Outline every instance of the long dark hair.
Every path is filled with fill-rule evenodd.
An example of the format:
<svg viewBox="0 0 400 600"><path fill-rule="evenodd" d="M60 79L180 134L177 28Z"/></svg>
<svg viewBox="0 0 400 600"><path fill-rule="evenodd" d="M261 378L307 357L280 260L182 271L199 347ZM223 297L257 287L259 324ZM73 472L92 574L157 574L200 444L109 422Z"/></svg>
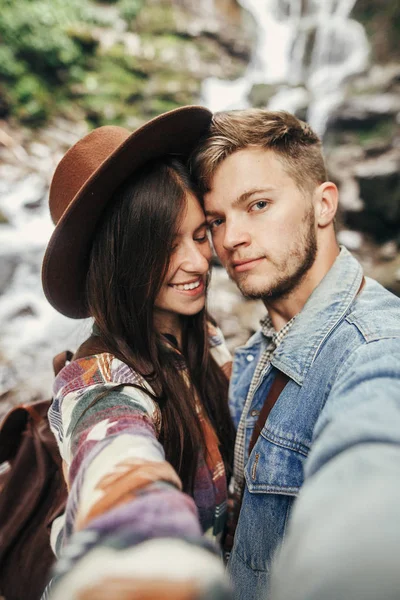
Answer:
<svg viewBox="0 0 400 600"><path fill-rule="evenodd" d="M89 308L99 330L101 339L109 351L142 375L151 385L162 413L162 429L160 437L167 459L180 475L185 491L192 491L199 450L207 451L195 403L196 392L219 438L221 452L228 474L231 470L234 436L234 431L227 404L228 380L210 354L207 330L208 315L205 309L192 316L181 316L182 328L182 352L189 372L190 386L182 385L182 376L177 367L177 358L156 330L153 323L154 303L168 269L173 241L184 214L188 192L197 193L185 168L176 158L164 158L147 164L143 169L126 180L109 203L96 230L91 253L87 280L86 297Z"/></svg>

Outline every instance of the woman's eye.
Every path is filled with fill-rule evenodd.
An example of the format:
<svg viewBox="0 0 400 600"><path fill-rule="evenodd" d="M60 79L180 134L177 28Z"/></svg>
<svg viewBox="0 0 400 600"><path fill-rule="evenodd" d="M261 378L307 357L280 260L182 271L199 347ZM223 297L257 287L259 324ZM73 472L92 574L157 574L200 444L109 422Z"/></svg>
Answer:
<svg viewBox="0 0 400 600"><path fill-rule="evenodd" d="M196 242L203 243L207 241L208 239L207 234L203 234L205 235L195 238L194 238Z"/></svg>

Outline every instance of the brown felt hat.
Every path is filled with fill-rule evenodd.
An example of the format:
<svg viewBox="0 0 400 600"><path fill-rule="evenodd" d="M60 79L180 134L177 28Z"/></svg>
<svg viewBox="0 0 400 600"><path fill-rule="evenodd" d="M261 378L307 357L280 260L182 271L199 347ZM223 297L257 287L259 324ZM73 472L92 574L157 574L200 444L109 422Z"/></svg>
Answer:
<svg viewBox="0 0 400 600"><path fill-rule="evenodd" d="M169 154L177 155L183 159L187 157L211 121L212 113L205 108L198 106L186 106L165 113L153 119L132 133L122 127L106 126L95 129L69 149L58 165L54 174L50 189L49 203L51 216L56 226L46 249L42 269L42 280L44 292L51 305L64 315L73 318L84 318L89 316L85 298L85 286L89 259L93 236L100 216L113 194L126 178L145 164L149 160Z"/></svg>

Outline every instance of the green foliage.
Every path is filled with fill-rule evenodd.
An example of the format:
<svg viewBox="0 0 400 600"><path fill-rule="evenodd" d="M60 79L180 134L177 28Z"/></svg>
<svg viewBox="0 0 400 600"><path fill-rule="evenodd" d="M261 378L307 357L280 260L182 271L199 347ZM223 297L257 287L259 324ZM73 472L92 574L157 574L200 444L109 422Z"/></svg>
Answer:
<svg viewBox="0 0 400 600"><path fill-rule="evenodd" d="M86 57L85 52L93 53L95 46L84 26L95 22L88 4L75 0L0 0L0 77L6 85L5 101L9 107L9 111L21 120L32 124L39 124L48 117L53 107L47 85L60 86L68 79L68 71L84 64Z"/></svg>
<svg viewBox="0 0 400 600"><path fill-rule="evenodd" d="M144 4L144 0L119 0L118 5L119 11L122 18L129 22L133 21L137 16L142 8Z"/></svg>
<svg viewBox="0 0 400 600"><path fill-rule="evenodd" d="M110 123L136 126L141 120L182 104L190 104L199 97L201 76L194 70L196 62L189 59L194 54L209 63L218 60L218 52L209 48L209 40L196 42L196 49L191 48L193 42L185 33L186 17L180 9L164 1L147 3L143 0L0 0L0 114L2 118L10 116L32 127L42 125L47 119L56 114L73 119L85 118L95 126ZM107 41L113 37L114 20L118 15L126 21L128 29L137 33L138 51L130 52L124 37L117 32L115 43Z"/></svg>
<svg viewBox="0 0 400 600"><path fill-rule="evenodd" d="M78 0L21 0L14 2L7 0L0 0L1 17L0 22L0 38L12 53L15 60L20 62L38 74L52 75L57 79L57 69L67 68L81 59L81 48L77 39L73 39L68 30L74 23L83 22L93 22L92 17L87 5L83 4Z"/></svg>

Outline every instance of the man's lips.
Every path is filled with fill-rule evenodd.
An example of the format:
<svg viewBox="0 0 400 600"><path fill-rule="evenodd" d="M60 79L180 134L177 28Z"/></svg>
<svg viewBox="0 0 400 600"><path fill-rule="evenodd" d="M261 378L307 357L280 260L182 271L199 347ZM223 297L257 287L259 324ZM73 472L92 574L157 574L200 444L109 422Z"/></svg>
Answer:
<svg viewBox="0 0 400 600"><path fill-rule="evenodd" d="M248 259L233 261L232 263L232 267L235 272L241 272L253 269L256 266L263 260L264 260L264 257L261 257L257 258Z"/></svg>

